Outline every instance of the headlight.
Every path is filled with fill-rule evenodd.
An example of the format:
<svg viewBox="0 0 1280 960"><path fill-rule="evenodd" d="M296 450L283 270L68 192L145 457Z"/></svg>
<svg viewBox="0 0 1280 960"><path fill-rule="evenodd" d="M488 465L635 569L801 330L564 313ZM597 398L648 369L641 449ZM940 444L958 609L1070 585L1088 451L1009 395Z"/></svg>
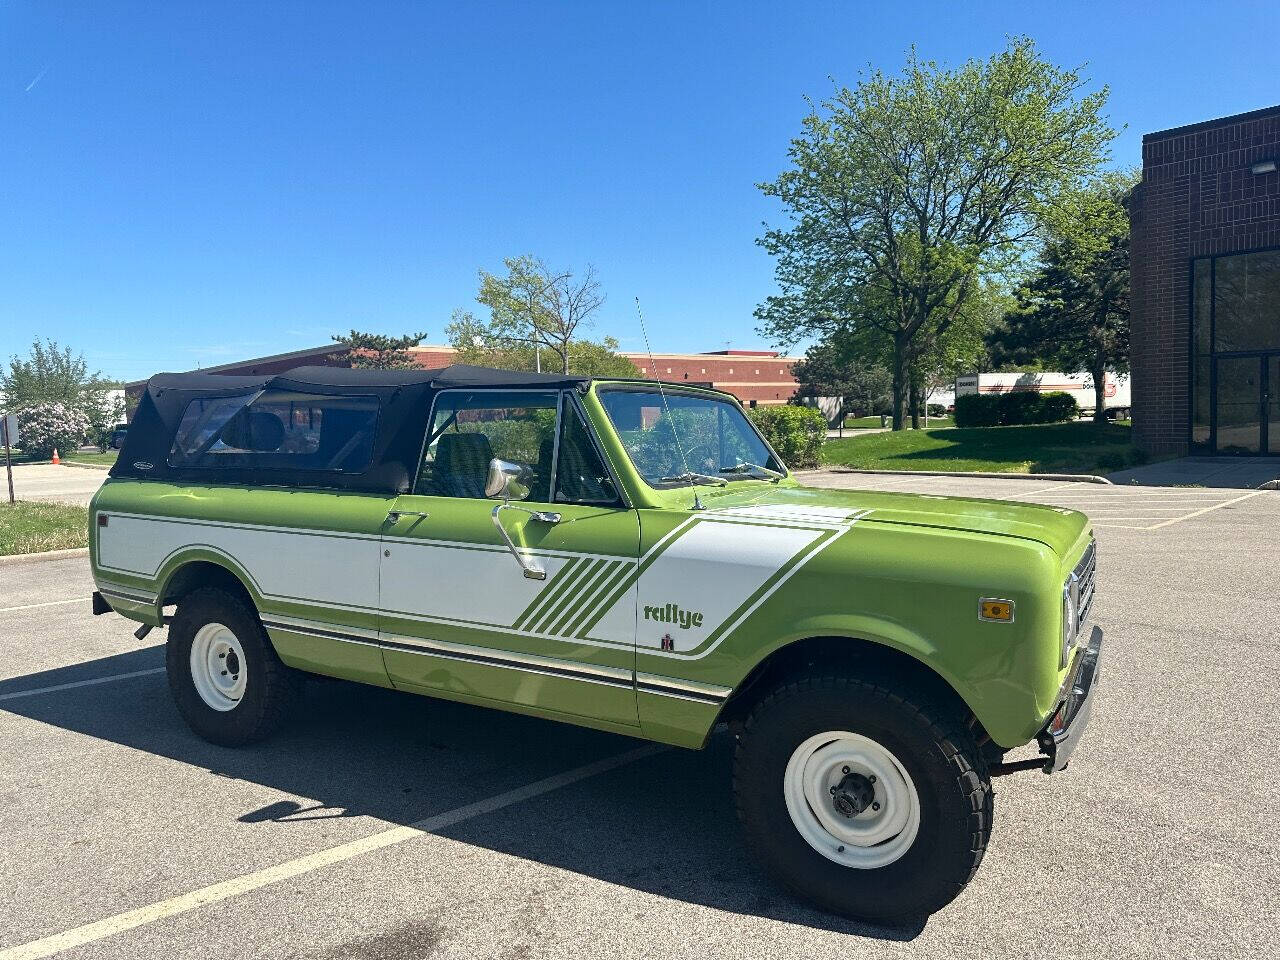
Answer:
<svg viewBox="0 0 1280 960"><path fill-rule="evenodd" d="M1060 668L1066 668L1069 652L1077 636L1079 628L1078 615L1079 593L1079 578L1073 572L1064 584L1062 606L1062 639L1060 655Z"/></svg>

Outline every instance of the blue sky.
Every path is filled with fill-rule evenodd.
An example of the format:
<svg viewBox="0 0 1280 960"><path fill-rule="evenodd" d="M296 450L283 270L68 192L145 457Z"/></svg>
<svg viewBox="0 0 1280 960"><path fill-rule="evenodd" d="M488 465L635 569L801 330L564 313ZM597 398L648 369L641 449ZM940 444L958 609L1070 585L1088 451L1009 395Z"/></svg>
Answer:
<svg viewBox="0 0 1280 960"><path fill-rule="evenodd" d="M753 186L779 172L809 96L822 97L833 78L851 85L867 63L895 69L912 42L928 57L954 62L992 53L1009 34L1028 34L1059 64L1087 63L1094 82L1110 84L1112 121L1128 126L1115 145L1116 164L1137 164L1141 133L1270 105L1280 100L1273 69L1280 5L1269 3L668 3L112 3L0 0L0 356L19 351L38 333L73 345L106 374L125 379L315 345L352 326L389 332L427 330L429 342L442 342L450 311L473 305L478 268L499 269L503 256L534 252L556 266L596 265L609 298L594 330L640 348L632 297L641 297L655 349L686 351L766 346L754 329L753 308L773 290L771 261L752 242L777 211Z"/></svg>

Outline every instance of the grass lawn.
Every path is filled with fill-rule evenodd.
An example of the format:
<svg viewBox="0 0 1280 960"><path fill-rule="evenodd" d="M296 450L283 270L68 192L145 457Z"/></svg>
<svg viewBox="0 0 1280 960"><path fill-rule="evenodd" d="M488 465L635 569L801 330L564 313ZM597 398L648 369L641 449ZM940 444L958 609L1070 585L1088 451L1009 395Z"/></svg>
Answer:
<svg viewBox="0 0 1280 960"><path fill-rule="evenodd" d="M862 469L1058 473L1105 473L1146 461L1130 445L1130 427L1110 424L1100 427L1088 421L1062 424L961 429L949 427L882 433L828 440L823 449L824 464L841 465Z"/></svg>
<svg viewBox="0 0 1280 960"><path fill-rule="evenodd" d="M14 505L0 501L0 555L22 554L87 546L88 509L82 507L51 503L42 503L20 501Z"/></svg>
<svg viewBox="0 0 1280 960"><path fill-rule="evenodd" d="M110 448L107 452L90 451L76 452L60 457L64 461L70 461L107 466L113 465L116 461L119 451Z"/></svg>
<svg viewBox="0 0 1280 960"><path fill-rule="evenodd" d="M60 453L60 459L65 462L70 461L81 463L100 465L109 467L114 464L118 456L119 451L112 449L105 452L100 452L96 450L76 451L68 453ZM35 459L22 450L13 450L12 455L14 464L33 463L49 463L48 459ZM3 449L0 447L0 467L3 467Z"/></svg>

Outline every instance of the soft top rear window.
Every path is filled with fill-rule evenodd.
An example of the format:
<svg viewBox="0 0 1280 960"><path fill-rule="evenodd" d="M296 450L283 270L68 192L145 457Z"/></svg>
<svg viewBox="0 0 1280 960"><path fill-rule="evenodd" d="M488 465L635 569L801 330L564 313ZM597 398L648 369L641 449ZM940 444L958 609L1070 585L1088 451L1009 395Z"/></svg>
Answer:
<svg viewBox="0 0 1280 960"><path fill-rule="evenodd" d="M187 404L167 459L170 467L224 468L359 473L370 465L379 417L379 404L376 396L335 396L266 388L226 397L197 398Z"/></svg>

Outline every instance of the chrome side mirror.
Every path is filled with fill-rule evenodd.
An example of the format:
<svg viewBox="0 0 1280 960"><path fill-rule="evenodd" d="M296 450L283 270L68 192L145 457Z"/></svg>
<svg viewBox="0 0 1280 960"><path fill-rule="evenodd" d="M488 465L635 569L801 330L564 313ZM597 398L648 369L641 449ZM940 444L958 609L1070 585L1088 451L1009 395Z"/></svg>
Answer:
<svg viewBox="0 0 1280 960"><path fill-rule="evenodd" d="M519 464L503 460L495 457L490 461L484 490L487 498L494 499L500 497L505 500L511 500L511 484L521 479L525 473L526 468Z"/></svg>
<svg viewBox="0 0 1280 960"><path fill-rule="evenodd" d="M521 511L528 514L533 521L554 524L561 522L561 514L550 511L537 511L511 504L511 484L525 480L530 470L527 466L494 458L490 462L485 488L486 498L502 498L502 502L496 505L491 512L491 519L527 579L546 580L546 571L534 559L528 558L519 550L502 523L500 515L504 509Z"/></svg>

